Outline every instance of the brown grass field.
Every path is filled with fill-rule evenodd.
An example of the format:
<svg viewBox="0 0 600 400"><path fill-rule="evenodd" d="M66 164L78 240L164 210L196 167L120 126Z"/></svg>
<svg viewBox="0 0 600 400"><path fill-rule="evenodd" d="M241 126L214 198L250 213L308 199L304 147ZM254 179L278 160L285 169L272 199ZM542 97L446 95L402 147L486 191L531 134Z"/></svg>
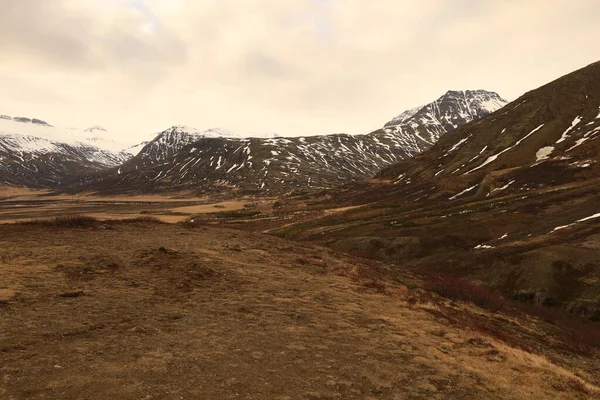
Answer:
<svg viewBox="0 0 600 400"><path fill-rule="evenodd" d="M574 353L555 334L556 327L525 315L496 313L458 301L449 301L425 289L422 278L381 263L358 258L315 245L291 242L257 233L202 226L158 223L148 218L134 221L98 221L91 218L63 218L56 220L0 225L0 399L259 399L585 399L600 396L599 360L597 348Z"/></svg>
<svg viewBox="0 0 600 400"><path fill-rule="evenodd" d="M215 199L194 196L188 193L180 193L172 195L155 195L103 196L87 193L76 195L57 195L45 190L36 190L4 186L0 186L0 223L11 223L27 220L51 218L64 215L89 215L101 220L135 218L141 215L150 215L165 222L174 223L183 221L196 214L207 214L243 210L246 205L265 211L270 210L273 199L269 198L260 199L244 198L235 200Z"/></svg>

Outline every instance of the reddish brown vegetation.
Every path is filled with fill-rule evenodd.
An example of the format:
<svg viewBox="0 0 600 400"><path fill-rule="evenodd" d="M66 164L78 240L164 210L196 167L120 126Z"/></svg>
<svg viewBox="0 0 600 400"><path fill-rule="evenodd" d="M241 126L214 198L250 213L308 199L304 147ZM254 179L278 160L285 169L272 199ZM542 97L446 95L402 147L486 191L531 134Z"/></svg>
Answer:
<svg viewBox="0 0 600 400"><path fill-rule="evenodd" d="M66 216L59 216L51 219L39 220L31 220L27 221L19 222L19 224L34 225L41 225L50 227L51 226L65 228L87 228L92 227L97 225L99 221L93 217L81 215L68 215Z"/></svg>
<svg viewBox="0 0 600 400"><path fill-rule="evenodd" d="M99 226L103 223L108 224L137 223L164 223L157 218L150 216L142 216L134 218L122 219L117 219L102 221L90 216L82 215L68 215L66 216L60 216L50 219L39 219L17 222L17 224L32 225L36 225L48 227L71 228L89 228Z"/></svg>
<svg viewBox="0 0 600 400"><path fill-rule="evenodd" d="M469 302L489 311L496 312L504 308L506 304L506 300L498 294L483 286L475 285L466 280L447 276L432 278L426 282L426 288L444 297L454 300Z"/></svg>
<svg viewBox="0 0 600 400"><path fill-rule="evenodd" d="M573 349L581 353L588 354L592 352L594 347L600 349L600 324L573 315L561 309L519 303L515 303L515 307L525 313L536 317L554 325L561 329L563 335L567 344Z"/></svg>
<svg viewBox="0 0 600 400"><path fill-rule="evenodd" d="M166 223L157 218L152 216L139 216L141 217L123 219L111 220L106 221L106 222L115 223L151 223L164 224Z"/></svg>
<svg viewBox="0 0 600 400"><path fill-rule="evenodd" d="M591 354L595 348L600 348L600 324L592 322L570 314L562 309L526 304L508 300L484 286L475 285L466 280L447 276L429 278L426 282L426 289L430 290L443 297L453 300L471 303L483 309L494 312L501 311L515 311L536 317L557 327L562 341L571 349L580 353ZM524 346L518 344L513 339L501 332L482 325L463 320L463 326L469 326L473 330L493 336L513 346L526 350Z"/></svg>

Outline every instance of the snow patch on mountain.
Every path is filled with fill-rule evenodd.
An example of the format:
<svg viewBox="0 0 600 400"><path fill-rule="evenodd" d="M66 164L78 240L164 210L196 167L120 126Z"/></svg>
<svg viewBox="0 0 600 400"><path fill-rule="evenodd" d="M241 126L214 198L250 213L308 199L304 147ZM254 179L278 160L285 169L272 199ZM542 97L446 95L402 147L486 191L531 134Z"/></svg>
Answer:
<svg viewBox="0 0 600 400"><path fill-rule="evenodd" d="M536 132L544 126L544 124L542 124L538 126L538 127L534 129L524 137L517 141L514 145L507 148L503 150L497 154L491 156L483 163L477 167L474 168L468 171L463 175L465 175L480 169L494 161L501 155L511 150L516 147L520 144L530 136Z"/></svg>
<svg viewBox="0 0 600 400"><path fill-rule="evenodd" d="M463 195L475 189L479 185L475 185L468 188L467 188L453 196L448 199L450 200L454 200Z"/></svg>
<svg viewBox="0 0 600 400"><path fill-rule="evenodd" d="M580 116L577 116L572 122L570 126L564 131L560 139L556 142L557 144L562 142L566 140L569 136L569 132L571 132L581 121L582 120Z"/></svg>
<svg viewBox="0 0 600 400"><path fill-rule="evenodd" d="M536 156L536 162L542 161L548 159L550 154L554 151L554 147L552 146L546 146L548 147L544 147L537 151Z"/></svg>

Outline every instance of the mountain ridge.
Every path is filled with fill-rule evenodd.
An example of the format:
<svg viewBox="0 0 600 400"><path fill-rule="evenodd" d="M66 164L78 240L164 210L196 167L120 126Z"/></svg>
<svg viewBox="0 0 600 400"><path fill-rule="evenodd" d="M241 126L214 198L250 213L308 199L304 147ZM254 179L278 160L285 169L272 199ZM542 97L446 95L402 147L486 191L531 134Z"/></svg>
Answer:
<svg viewBox="0 0 600 400"><path fill-rule="evenodd" d="M160 133L141 150L138 155L117 168L99 174L83 177L72 190L122 190L145 191L176 190L220 191L239 191L243 193L280 194L297 190L314 190L328 188L353 180L369 178L381 168L400 160L412 157L431 147L441 136L458 125L489 114L496 107L503 106L503 100L496 93L480 91L448 92L437 100L435 105L426 105L399 124L382 128L368 134L358 135L337 134L282 138L254 138L202 137L202 131L188 131L184 128L176 126ZM488 104L482 100L486 93L488 97ZM470 100L465 96L475 96Z"/></svg>

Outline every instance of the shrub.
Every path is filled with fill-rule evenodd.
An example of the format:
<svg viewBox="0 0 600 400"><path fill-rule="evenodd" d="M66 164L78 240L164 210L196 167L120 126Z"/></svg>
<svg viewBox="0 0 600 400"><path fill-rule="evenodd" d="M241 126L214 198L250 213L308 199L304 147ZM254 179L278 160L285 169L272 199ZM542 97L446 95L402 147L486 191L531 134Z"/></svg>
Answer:
<svg viewBox="0 0 600 400"><path fill-rule="evenodd" d="M20 224L31 225L37 225L52 226L64 228L87 228L95 226L100 222L96 218L88 216L80 215L71 215L69 216L59 216L51 219L43 220L34 220L19 222Z"/></svg>
<svg viewBox="0 0 600 400"><path fill-rule="evenodd" d="M562 333L566 340L564 341L573 349L581 353L588 354L592 352L592 348L600 348L600 324L582 318L571 314L566 310L537 305L519 303L515 306L524 313L538 318L562 329Z"/></svg>
<svg viewBox="0 0 600 400"><path fill-rule="evenodd" d="M507 300L487 287L472 284L466 280L452 277L431 277L426 283L426 289L434 292L441 296L453 300L469 302L489 311L496 312L502 309L518 310L522 313L533 316L553 325L559 329L558 333L563 343L573 350L583 354L593 354L595 349L600 348L600 324L573 315L562 309L516 302ZM484 328L478 324L474 324L473 329L494 336L507 343L514 341L505 334L489 327Z"/></svg>
<svg viewBox="0 0 600 400"><path fill-rule="evenodd" d="M231 212L226 212L214 214L212 215L216 218L224 219L227 218L243 218L252 217L261 214L261 212L259 211L235 211Z"/></svg>
<svg viewBox="0 0 600 400"><path fill-rule="evenodd" d="M430 279L426 284L426 288L446 298L453 300L469 302L489 311L496 312L505 307L506 301L503 297L486 287L473 284L464 279L446 276Z"/></svg>
<svg viewBox="0 0 600 400"><path fill-rule="evenodd" d="M17 222L18 224L27 225L33 225L52 226L64 228L88 228L98 226L100 225L100 221L94 217L82 215L70 215L66 216L60 216L49 219L40 219ZM133 223L153 223L162 224L165 223L156 218L151 216L141 216L139 217L124 219L113 219L104 221L108 224Z"/></svg>
<svg viewBox="0 0 600 400"><path fill-rule="evenodd" d="M94 226L98 224L98 220L93 217L82 215L73 215L71 216L60 216L55 218L52 222L53 225L63 227L68 227L85 228Z"/></svg>
<svg viewBox="0 0 600 400"><path fill-rule="evenodd" d="M129 218L120 220L111 220L108 222L113 222L132 223L149 223L164 224L164 222L157 218L152 216L148 216L146 215L144 216L137 217L133 218Z"/></svg>

